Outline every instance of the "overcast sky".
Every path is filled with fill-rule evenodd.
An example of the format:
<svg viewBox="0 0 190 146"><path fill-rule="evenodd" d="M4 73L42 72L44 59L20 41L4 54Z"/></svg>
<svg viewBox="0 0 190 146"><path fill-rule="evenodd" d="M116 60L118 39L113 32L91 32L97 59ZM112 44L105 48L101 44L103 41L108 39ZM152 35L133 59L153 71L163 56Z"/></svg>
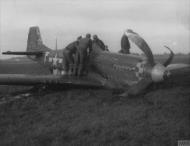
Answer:
<svg viewBox="0 0 190 146"><path fill-rule="evenodd" d="M26 45L28 30L30 26L39 26L43 41L46 45L54 49L55 47L55 38L58 37L58 47L61 48L65 47L68 43L73 41L80 35L85 35L86 33L97 34L109 47L110 51L118 51L120 48L120 40L124 30L128 28L132 29L144 37L144 38L152 48L153 53L161 53L166 51L163 47L163 45L167 45L173 48L174 52L178 53L179 52L186 53L190 52L190 0L0 0L0 45L2 51L13 50L23 51L26 49ZM139 52L138 49L134 49L133 52Z"/></svg>

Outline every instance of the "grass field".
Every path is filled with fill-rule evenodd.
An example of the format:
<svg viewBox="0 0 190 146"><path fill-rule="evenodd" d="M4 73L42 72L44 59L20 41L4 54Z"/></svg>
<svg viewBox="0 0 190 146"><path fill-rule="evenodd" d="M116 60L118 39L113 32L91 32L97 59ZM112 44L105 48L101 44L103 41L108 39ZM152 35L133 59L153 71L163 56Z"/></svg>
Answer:
<svg viewBox="0 0 190 146"><path fill-rule="evenodd" d="M177 145L177 140L190 139L190 83L189 79L184 78L182 83L176 82L165 83L157 85L153 85L148 88L145 94L126 98L122 98L112 94L111 92L103 90L82 90L76 89L61 91L53 91L47 90L39 92L30 92L32 93L29 97L20 99L4 104L0 105L0 146L73 146L129 146L172 146ZM15 96L12 93L24 90L28 90L31 88L29 87L0 86L0 98L4 96ZM179 57L175 62L188 63L189 59L188 57ZM18 68L19 64L16 68L17 73L25 72L22 67ZM34 73L40 71L36 68L35 70L30 70ZM166 58L158 57L161 61ZM27 71L29 72L29 67Z"/></svg>
<svg viewBox="0 0 190 146"><path fill-rule="evenodd" d="M22 59L19 61L11 60L11 59L9 60L0 60L0 74L47 74L49 73L45 67L41 65L40 65L37 63L28 59Z"/></svg>
<svg viewBox="0 0 190 146"><path fill-rule="evenodd" d="M175 54L177 55L174 55L174 57L172 61L172 63L183 63L190 64L190 55L179 54ZM162 63L163 62L167 59L165 58L168 58L169 55L167 54L163 54L165 55L157 55L153 56L155 57L155 61L156 59L157 61Z"/></svg>

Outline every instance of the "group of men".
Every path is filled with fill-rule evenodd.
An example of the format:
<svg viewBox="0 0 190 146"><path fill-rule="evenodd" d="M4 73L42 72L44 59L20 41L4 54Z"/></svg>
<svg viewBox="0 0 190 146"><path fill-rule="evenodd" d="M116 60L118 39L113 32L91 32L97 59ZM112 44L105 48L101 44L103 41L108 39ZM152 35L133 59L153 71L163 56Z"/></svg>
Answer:
<svg viewBox="0 0 190 146"><path fill-rule="evenodd" d="M93 39L92 41L91 36L88 32L85 37L79 36L76 41L73 42L68 45L67 45L63 51L64 67L66 74L71 75L75 75L79 76L84 75L88 73L88 68L89 56L92 50L92 44L95 43L104 51L109 51L107 46L103 43L103 41L99 39L97 35L93 35ZM128 38L126 34L127 31L125 31L121 39L121 49L118 53L129 54L130 44Z"/></svg>
<svg viewBox="0 0 190 146"><path fill-rule="evenodd" d="M87 36L85 37L79 36L76 41L73 42L66 46L64 50L63 51L64 65L66 73L66 74L71 75L75 75L79 76L87 74L88 70L87 68L88 64L89 56L92 50L92 43L97 43L103 51L107 49L104 43L99 39L97 35L94 35L92 41L91 36L89 33L85 35Z"/></svg>

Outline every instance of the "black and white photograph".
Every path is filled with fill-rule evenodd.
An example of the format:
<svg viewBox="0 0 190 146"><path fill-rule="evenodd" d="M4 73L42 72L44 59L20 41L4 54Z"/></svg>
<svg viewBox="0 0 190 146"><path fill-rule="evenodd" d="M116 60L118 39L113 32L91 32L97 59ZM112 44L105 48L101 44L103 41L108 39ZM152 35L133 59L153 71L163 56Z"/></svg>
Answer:
<svg viewBox="0 0 190 146"><path fill-rule="evenodd" d="M185 0L0 0L0 146L190 146L190 0Z"/></svg>

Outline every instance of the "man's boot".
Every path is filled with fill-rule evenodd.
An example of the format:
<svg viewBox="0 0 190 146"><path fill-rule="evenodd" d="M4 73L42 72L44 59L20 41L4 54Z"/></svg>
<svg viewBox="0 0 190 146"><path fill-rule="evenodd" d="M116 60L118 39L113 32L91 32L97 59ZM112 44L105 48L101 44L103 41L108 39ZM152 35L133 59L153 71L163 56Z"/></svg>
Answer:
<svg viewBox="0 0 190 146"><path fill-rule="evenodd" d="M73 73L73 65L71 64L69 64L69 69L68 74L70 77Z"/></svg>
<svg viewBox="0 0 190 146"><path fill-rule="evenodd" d="M77 70L78 68L74 63L73 68L73 75L76 76L77 76Z"/></svg>
<svg viewBox="0 0 190 146"><path fill-rule="evenodd" d="M79 64L78 69L78 73L77 74L78 76L82 76L82 72L83 66L82 64Z"/></svg>

